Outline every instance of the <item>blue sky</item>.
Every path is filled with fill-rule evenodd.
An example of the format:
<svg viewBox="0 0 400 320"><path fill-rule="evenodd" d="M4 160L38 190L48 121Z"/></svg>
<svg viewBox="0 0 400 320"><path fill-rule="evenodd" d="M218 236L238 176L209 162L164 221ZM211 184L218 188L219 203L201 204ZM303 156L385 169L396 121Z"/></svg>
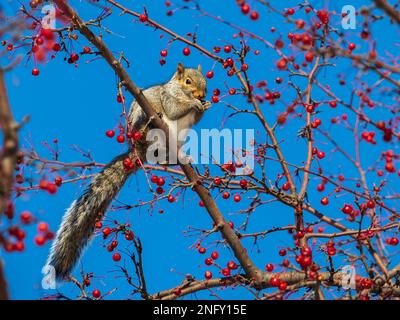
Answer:
<svg viewBox="0 0 400 320"><path fill-rule="evenodd" d="M55 59L46 64L39 65L41 72L39 77L31 77L32 62L24 59L22 64L6 76L10 100L17 121L29 114L30 119L21 132L22 145L33 144L41 156L50 157L42 142L59 139L60 161L70 162L86 160L71 147L76 144L82 150L89 151L97 162L106 163L127 148L104 136L104 132L117 126L122 106L116 102L116 77L106 63L100 59L89 62L91 58L82 56L77 68L63 61L64 54L60 53ZM112 225L112 219L130 222L135 233L143 243L144 268L150 294L178 285L187 272L201 279L205 271L204 256L189 248L197 239L183 234L188 227L207 229L211 228L211 221L204 208L199 207L197 195L189 190L185 192L184 200L172 205L164 201L159 203L153 211L146 207L127 211L109 212L105 224ZM128 71L133 81L143 88L166 81L174 71L178 62L195 67L200 63L205 71L212 69L215 62L193 50L189 58L182 55L183 44L174 41L170 46L166 65L159 66L160 51L168 46L169 37L136 21L128 15L120 16L116 9L114 14L104 21L104 26L113 31L111 35L103 31L104 40L116 55L122 51L130 64ZM182 35L196 31L198 42L209 49L229 43L238 44L238 40L232 39L233 29L206 17L200 17L196 10L179 10L171 17L167 16L164 1L120 1L140 13L145 5L152 18ZM33 242L36 231L36 224L27 228L28 238L25 252L4 255L11 296L16 299L37 299L54 292L41 289L41 269L46 259L50 244L37 248ZM103 293L118 287L109 299L138 298L129 295L131 290L116 266L125 263L132 272L132 265L123 251L121 263L114 263L106 249L102 247L103 240L97 237L86 251L80 265L87 271L96 273L89 291L97 288ZM262 108L271 123L294 97L294 92L287 84L287 75L276 70L275 62L278 58L277 53L251 38L248 43L252 49L261 51L260 55L249 54L249 77L255 82L265 80L283 96L274 106L264 104ZM261 15L257 23L242 15L234 0L217 1L204 0L200 4L204 9L260 35L272 42L295 28L259 4L251 2ZM81 183L63 185L55 195L32 191L17 200L17 211L30 210L39 220L48 221L52 230L56 231L64 211L83 189ZM319 75L320 81L331 86L332 90L345 101L349 100L356 71L346 59L334 59L335 66L325 67ZM273 233L253 246L250 238L243 240L256 264L262 268L267 263L280 263L279 248L291 246L292 242L287 233ZM251 215L247 232L256 232L269 228L293 223L293 210L274 202L262 207ZM306 144L296 136L303 123L302 119L292 119L285 125L277 129L278 139L282 140L282 149L289 162L301 165L306 156ZM336 109L324 108L320 116L324 123L323 130L329 130L349 153L354 154L354 141L351 133L342 126L329 125L330 117L347 113L351 125L355 117L341 106ZM345 158L333 149L320 135L315 142L328 154L321 163L327 172L335 175L344 172L347 177L357 177L357 172ZM399 47L394 44L399 31L385 20L374 24L373 31L379 53L384 57L399 55ZM131 177L118 198L121 202L133 204L150 198L143 174ZM196 128L219 128L229 112L223 103L218 103L208 112ZM249 205L249 200L245 199L240 204L221 200L217 202L225 216L239 226L246 218L237 212ZM378 159L381 152L396 146L383 143L379 132L377 148L363 143L361 149L362 161L368 166ZM214 88L239 87L237 79L227 77L221 67L216 65L214 78L208 82L209 99ZM224 122L224 128L254 128L259 136L263 133L261 126L251 116L241 115ZM84 1L70 1L84 19L96 18L101 9ZM206 241L207 254L217 249L222 265L233 258L232 252L214 243L220 236L214 236ZM358 36L361 30L359 18L356 30L343 30L347 40L356 42L358 54L364 52L373 44L361 41ZM252 298L248 291L237 288L218 292L220 296L227 298ZM334 201L325 214L335 217L340 215L339 208L352 197L345 195ZM309 200L322 210L319 200L322 195L315 190L319 180L312 179ZM78 290L71 284L64 284L59 291L71 298L75 298ZM247 103L241 96L227 97L226 101L244 109ZM393 99L377 90L373 92L374 98L386 103L392 103ZM267 167L272 182L279 171L277 164L270 162ZM372 117L385 119L391 115L379 108L370 113ZM348 1L337 1L329 3L329 10L339 10ZM79 52L87 43L81 35L72 48ZM317 8L327 8L329 1L310 1ZM388 192L395 190L396 177L389 176ZM276 6L281 9L294 5L297 1L285 1ZM365 82L373 83L377 77L371 73L363 76ZM347 86L339 86L337 74L345 75ZM374 173L369 173L369 184L381 181ZM278 87L274 82L275 76L281 76L285 82ZM315 90L316 99L327 99L320 90ZM196 295L201 298L214 298L206 291ZM10 13L17 5L8 3L4 6ZM292 79L299 86L304 89L304 81ZM297 16L309 21L309 17L300 12ZM335 16L332 23L340 28L339 20ZM357 9L363 1L351 1ZM306 215L307 222L316 222L315 218ZM338 267L344 257L335 257ZM319 253L315 258L324 261L323 253ZM346 181L349 187L354 187L355 181ZM274 34L268 30L272 27L278 29ZM166 211L158 215L158 207ZM218 270L210 268L214 274L218 276ZM213 173L218 174L218 169L212 167ZM388 28L394 32L388 37ZM74 275L80 275L77 267ZM133 99L127 94L128 102Z"/></svg>

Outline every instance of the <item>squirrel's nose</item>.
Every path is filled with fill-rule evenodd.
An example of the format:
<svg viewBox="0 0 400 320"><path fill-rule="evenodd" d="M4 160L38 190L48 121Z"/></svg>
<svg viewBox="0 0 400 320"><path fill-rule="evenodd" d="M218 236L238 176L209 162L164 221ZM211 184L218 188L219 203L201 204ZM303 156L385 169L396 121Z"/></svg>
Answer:
<svg viewBox="0 0 400 320"><path fill-rule="evenodd" d="M195 90L194 95L195 98L200 100L204 98L205 96L204 92L202 91L196 91Z"/></svg>

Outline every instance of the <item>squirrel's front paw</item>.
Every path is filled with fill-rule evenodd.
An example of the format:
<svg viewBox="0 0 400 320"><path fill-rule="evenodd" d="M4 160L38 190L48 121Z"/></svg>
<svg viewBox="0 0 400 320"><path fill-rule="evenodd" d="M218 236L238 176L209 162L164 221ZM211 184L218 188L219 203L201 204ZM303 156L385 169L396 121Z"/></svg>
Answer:
<svg viewBox="0 0 400 320"><path fill-rule="evenodd" d="M211 107L211 102L209 101L202 101L202 110L203 112L207 110Z"/></svg>

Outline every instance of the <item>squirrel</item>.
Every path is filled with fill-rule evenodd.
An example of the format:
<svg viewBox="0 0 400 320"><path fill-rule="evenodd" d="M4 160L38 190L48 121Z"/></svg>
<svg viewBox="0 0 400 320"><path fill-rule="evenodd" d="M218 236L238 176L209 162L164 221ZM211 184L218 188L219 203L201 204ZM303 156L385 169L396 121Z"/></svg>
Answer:
<svg viewBox="0 0 400 320"><path fill-rule="evenodd" d="M64 280L69 276L80 257L82 252L92 237L95 229L96 222L101 221L110 203L117 195L130 175L138 170L138 165L131 166L127 171L126 161L137 164L137 160L141 163L146 161L146 150L148 146L146 142L141 139L135 142L129 141L128 151L116 157L98 174L92 180L87 188L79 198L73 202L65 214L52 245L46 265L54 268L56 280ZM189 129L200 121L206 110L210 108L211 102L203 100L206 96L206 78L202 75L200 64L197 69L186 68L179 62L176 71L170 80L164 84L153 86L142 91L157 113L168 126L175 121L177 130ZM144 132L153 128L148 118L137 102L133 101L128 114L127 123L128 130L132 128L137 131Z"/></svg>

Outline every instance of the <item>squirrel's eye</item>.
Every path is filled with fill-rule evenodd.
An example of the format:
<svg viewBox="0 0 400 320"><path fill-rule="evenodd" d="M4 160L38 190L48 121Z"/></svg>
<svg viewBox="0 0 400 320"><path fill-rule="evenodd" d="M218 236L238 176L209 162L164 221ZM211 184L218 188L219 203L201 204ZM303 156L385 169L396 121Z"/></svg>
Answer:
<svg viewBox="0 0 400 320"><path fill-rule="evenodd" d="M190 79L186 79L186 84L189 85L191 84L191 80Z"/></svg>

